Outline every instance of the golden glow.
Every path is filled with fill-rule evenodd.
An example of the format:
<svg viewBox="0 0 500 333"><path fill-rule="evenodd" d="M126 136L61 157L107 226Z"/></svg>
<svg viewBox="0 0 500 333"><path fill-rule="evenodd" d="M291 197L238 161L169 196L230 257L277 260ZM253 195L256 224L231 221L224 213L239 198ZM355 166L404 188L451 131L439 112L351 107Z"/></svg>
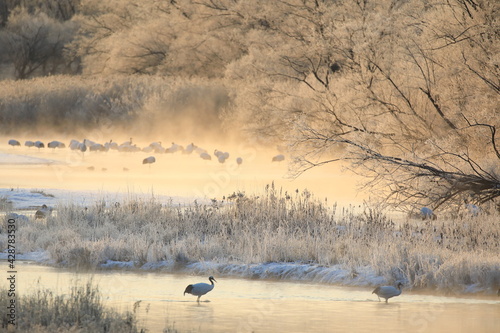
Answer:
<svg viewBox="0 0 500 333"><path fill-rule="evenodd" d="M328 165L310 170L296 179L290 179L288 175L289 158L282 162L272 162L272 157L281 152L255 145L228 143L228 139L220 143L204 143L193 141L197 145L207 151L213 158L209 162L199 157L199 153L183 154L182 152L157 154L153 152L120 152L112 149L107 152L82 152L69 149L69 140L56 139L65 143L67 147L62 149L36 148L28 148L23 145L26 140L37 140L33 138L15 138L21 142L22 147L11 147L7 143L10 138L3 138L0 145L0 153L6 154L0 161L0 169L3 176L0 182L0 188L27 188L85 190L100 190L114 192L126 192L151 193L175 196L214 198L220 199L237 191L243 191L248 194L260 194L266 185L274 181L276 187L288 192L308 190L318 199L328 198L330 202L353 202L362 200L363 196L357 194L355 178L346 173L341 173L338 166ZM47 164L32 164L14 161L20 156L26 156L46 160ZM222 165L213 154L215 149L230 153L229 157ZM133 143L142 148L147 146L153 141L141 141L133 138ZM143 159L149 156L155 156L156 162L152 164L142 164ZM169 148L172 141L162 140L162 147ZM130 139L123 137L115 140L119 144ZM175 142L185 147L192 142ZM236 160L239 156L244 160L239 166ZM46 145L50 140L42 140Z"/></svg>

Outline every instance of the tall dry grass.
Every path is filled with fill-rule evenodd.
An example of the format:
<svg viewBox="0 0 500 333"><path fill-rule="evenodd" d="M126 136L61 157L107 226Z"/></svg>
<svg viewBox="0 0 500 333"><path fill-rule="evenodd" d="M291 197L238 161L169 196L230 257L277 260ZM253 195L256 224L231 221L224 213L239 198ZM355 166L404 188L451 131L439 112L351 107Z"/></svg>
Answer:
<svg viewBox="0 0 500 333"><path fill-rule="evenodd" d="M135 312L128 312L122 315L111 309L105 308L101 300L99 289L91 281L84 285L76 285L72 287L67 295L56 295L50 290L38 290L31 294L18 296L16 304L16 323L15 327L2 321L2 331L31 332L43 333L48 332L87 332L91 333L100 332L122 332L126 333L145 332L138 327ZM0 289L0 304L9 304L7 289Z"/></svg>
<svg viewBox="0 0 500 333"><path fill-rule="evenodd" d="M156 138L167 131L175 137L192 136L216 136L221 130L221 123L220 119L222 112L227 113L230 100L227 91L220 82L197 79L190 80L156 76L131 76L119 75L103 77L88 77L59 75L19 81L4 80L0 94L0 129L4 135L21 136L30 136L87 137L91 133L97 132L111 136L120 134L150 136Z"/></svg>
<svg viewBox="0 0 500 333"><path fill-rule="evenodd" d="M186 207L160 203L155 200L130 200L112 204L99 201L88 207L64 205L57 208L57 213L42 222L33 220L20 224L18 234L18 245L23 252L46 250L55 261L62 265L84 268L96 267L110 260L134 262L136 267L162 261L174 262L173 267L182 268L192 262L214 262L225 264L249 265L263 263L299 263L330 267L336 265L349 271L353 279L369 271L375 276L383 277L388 283L403 279L412 288L438 288L442 290L461 290L474 284L483 289L492 290L500 285L500 233L498 213L470 217L432 221L409 220L396 223L375 208L367 206L359 214L350 209L340 210L316 199L308 192L286 193L270 184L260 196L250 196L239 193L230 196L223 201L214 201L209 205L194 204ZM0 237L0 246L5 247L5 237Z"/></svg>

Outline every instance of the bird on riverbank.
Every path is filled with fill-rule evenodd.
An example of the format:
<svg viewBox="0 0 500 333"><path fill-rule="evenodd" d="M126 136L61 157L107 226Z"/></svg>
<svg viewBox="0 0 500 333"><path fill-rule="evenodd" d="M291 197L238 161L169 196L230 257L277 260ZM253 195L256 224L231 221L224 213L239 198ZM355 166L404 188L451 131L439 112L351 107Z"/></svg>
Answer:
<svg viewBox="0 0 500 333"><path fill-rule="evenodd" d="M210 275L209 280L211 284L204 283L200 283L189 285L185 288L184 295L187 293L191 294L195 296L198 296L197 301L198 303L200 299L200 297L213 290L214 286L214 281L217 282L212 275L211 277Z"/></svg>
<svg viewBox="0 0 500 333"><path fill-rule="evenodd" d="M388 303L388 299L393 297L398 296L401 294L401 286L404 286L403 285L400 281L397 286L397 288L393 286L380 286L375 289L372 293L373 294L375 293L378 297L380 302L381 297L386 299L386 303Z"/></svg>
<svg viewBox="0 0 500 333"><path fill-rule="evenodd" d="M52 209L47 207L48 206L44 204L40 209L35 212L35 219L43 219L47 217L52 213Z"/></svg>
<svg viewBox="0 0 500 333"><path fill-rule="evenodd" d="M437 219L437 215L433 212L433 210L427 207L422 207L420 210L420 215L423 221L424 220L435 220Z"/></svg>

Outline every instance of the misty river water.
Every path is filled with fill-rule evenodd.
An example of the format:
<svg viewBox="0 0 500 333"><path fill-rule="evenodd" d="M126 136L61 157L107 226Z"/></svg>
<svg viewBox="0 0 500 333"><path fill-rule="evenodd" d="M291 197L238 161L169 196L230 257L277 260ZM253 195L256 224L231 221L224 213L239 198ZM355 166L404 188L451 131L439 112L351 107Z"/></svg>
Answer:
<svg viewBox="0 0 500 333"><path fill-rule="evenodd" d="M162 332L166 327L181 332L497 332L500 327L500 296L444 296L428 293L403 291L401 296L390 299L388 304L379 302L371 287L347 287L299 282L268 280L253 280L214 276L218 281L213 291L202 297L199 305L193 295L183 296L183 291L188 284L208 281L207 277L160 272L104 271L77 273L70 270L43 266L26 262L18 262L18 290L24 294L47 288L58 294L66 294L74 284L83 285L91 279L99 288L104 304L121 312L132 311L135 302L140 301L138 310L139 326L146 328L151 332Z"/></svg>
<svg viewBox="0 0 500 333"><path fill-rule="evenodd" d="M61 189L77 191L101 191L111 193L154 193L159 195L178 196L189 198L220 198L239 191L259 195L263 193L265 186L274 182L277 188L292 193L296 190L307 190L320 200L328 198L331 203L337 202L347 205L351 203L358 204L366 197L357 191L358 178L351 174L341 172L338 166L330 165L312 170L295 179L289 178L287 161L279 163L271 162L272 155L278 152L251 147L225 147L231 154L231 159L222 164L215 160L205 161L195 154L186 155L181 153L171 154L153 154L157 161L152 165L143 165L142 160L152 154L143 152L129 153L115 151L101 152L89 152L85 155L67 149L31 149L24 147L6 147L7 138L0 141L0 188L28 188L45 189L49 194L51 189ZM235 161L237 156L243 157L243 164L238 166ZM213 151L208 144L209 153Z"/></svg>

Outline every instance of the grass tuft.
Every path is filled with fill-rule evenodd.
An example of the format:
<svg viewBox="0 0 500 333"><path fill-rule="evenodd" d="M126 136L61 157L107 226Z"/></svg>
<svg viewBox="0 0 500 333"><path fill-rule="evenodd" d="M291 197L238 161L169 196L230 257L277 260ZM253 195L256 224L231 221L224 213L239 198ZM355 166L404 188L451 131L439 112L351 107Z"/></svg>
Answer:
<svg viewBox="0 0 500 333"><path fill-rule="evenodd" d="M88 332L124 332L131 333L145 331L137 327L137 321L135 313L131 312L120 314L103 306L98 288L89 281L86 285L72 287L68 295L55 295L51 290L40 290L28 295L23 295L17 298L16 327L16 332L77 332L81 333ZM0 294L0 304L8 304L7 289L1 289ZM3 321L1 330L14 328Z"/></svg>

